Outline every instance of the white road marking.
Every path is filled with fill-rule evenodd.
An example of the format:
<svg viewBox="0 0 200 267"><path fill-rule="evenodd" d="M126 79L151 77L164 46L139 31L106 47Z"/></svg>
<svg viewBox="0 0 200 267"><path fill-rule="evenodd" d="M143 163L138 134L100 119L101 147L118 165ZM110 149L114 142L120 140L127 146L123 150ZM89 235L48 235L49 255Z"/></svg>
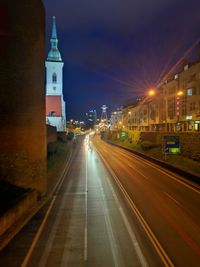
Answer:
<svg viewBox="0 0 200 267"><path fill-rule="evenodd" d="M56 198L56 196L54 196L46 213L45 216L35 237L27 254L25 258L24 259L23 264L22 262L21 267L26 267L29 261L35 247L38 241L43 230L49 215L55 202Z"/></svg>
<svg viewBox="0 0 200 267"><path fill-rule="evenodd" d="M88 190L88 151L86 148L85 153L86 162L85 165L86 170L85 177L85 224L84 241L84 260L87 261L88 253L88 242L87 238L88 230L87 231L88 224L88 220L87 216L88 217L87 213L88 207L87 199L88 195L87 196Z"/></svg>
<svg viewBox="0 0 200 267"><path fill-rule="evenodd" d="M141 162L153 168L169 177L177 182L194 191L198 194L200 194L200 189L196 184L195 186L199 188L199 189L196 189L192 184L192 182L188 181L189 182L185 182L182 177L179 178L173 174L171 174L167 171L166 171L161 167L159 167L143 158L138 157L140 156L134 155L128 151L126 151L126 153L123 151L118 151L116 152L128 158L133 158L140 162L141 164ZM189 184L190 182L191 184L191 185Z"/></svg>
<svg viewBox="0 0 200 267"><path fill-rule="evenodd" d="M98 180L100 188L100 190L103 202L102 200L103 211L106 225L106 227L110 243L110 245L114 262L114 266L117 267L119 267L123 266L121 262L120 252L117 245L117 241L113 232L112 227L112 226L109 214L109 210L107 206L104 192L101 180L99 178Z"/></svg>
<svg viewBox="0 0 200 267"><path fill-rule="evenodd" d="M136 216L142 227L149 238L155 249L162 260L165 267L174 267L174 265L173 263L165 251L156 237L149 226L144 218L127 192L116 175L112 169L106 161L100 152L97 149L97 151L100 156L102 160L105 164L116 182L116 183L121 191L130 207Z"/></svg>
<svg viewBox="0 0 200 267"><path fill-rule="evenodd" d="M50 232L42 255L38 264L38 267L41 267L46 266L47 260L48 260L49 254L52 249L53 243L59 223L60 222L63 210L64 207L66 203L66 199L64 198L62 198L62 201L59 207L58 213L57 213L55 221L52 228ZM67 190L71 190L70 189L72 185L72 180L70 180L68 186L67 185Z"/></svg>
<svg viewBox="0 0 200 267"><path fill-rule="evenodd" d="M138 243L134 233L126 216L119 202L118 198L110 181L108 177L107 180L107 181L112 193L117 205L123 220L126 228L128 232L134 248L135 248L136 253L138 257L142 267L148 267L148 265L144 256L140 248L139 243Z"/></svg>
<svg viewBox="0 0 200 267"><path fill-rule="evenodd" d="M57 195L54 195L51 201L47 211L43 220L34 238L29 250L28 251L21 265L21 267L25 267L27 266L30 259L37 243L45 226L46 222L53 207L57 197ZM68 161L62 173L61 177L62 177L56 185L56 192L58 192L63 183L65 176L67 173L69 169L71 162L71 155L72 155L71 153Z"/></svg>
<svg viewBox="0 0 200 267"><path fill-rule="evenodd" d="M165 195L166 195L177 204L180 206L180 203L169 194L167 192L163 191Z"/></svg>

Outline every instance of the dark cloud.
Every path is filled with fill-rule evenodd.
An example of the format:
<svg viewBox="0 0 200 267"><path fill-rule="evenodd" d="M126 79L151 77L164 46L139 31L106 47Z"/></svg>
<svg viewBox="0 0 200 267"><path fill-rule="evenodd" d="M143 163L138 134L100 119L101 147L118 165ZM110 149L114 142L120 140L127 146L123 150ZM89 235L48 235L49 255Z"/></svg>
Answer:
<svg viewBox="0 0 200 267"><path fill-rule="evenodd" d="M136 0L138 1L130 0L103 0L99 1L91 0L70 0L66 1L62 0L44 0L45 4L50 12L47 14L51 15L56 14L62 22L61 29L64 30L78 30L84 32L98 27L106 29L109 31L123 31L137 29L137 27L142 25L158 14L160 11L164 10L175 3L180 1L168 0Z"/></svg>

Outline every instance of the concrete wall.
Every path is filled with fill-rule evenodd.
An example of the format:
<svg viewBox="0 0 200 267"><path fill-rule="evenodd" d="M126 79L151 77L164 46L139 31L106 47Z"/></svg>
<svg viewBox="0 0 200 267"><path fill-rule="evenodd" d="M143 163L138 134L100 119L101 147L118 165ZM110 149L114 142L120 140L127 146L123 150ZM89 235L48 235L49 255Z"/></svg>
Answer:
<svg viewBox="0 0 200 267"><path fill-rule="evenodd" d="M185 157L190 158L196 161L200 161L200 149L199 151L200 145L200 133L198 132L181 132L179 133L171 133L171 135L179 135L180 137L181 155ZM126 132L128 133L127 138L131 143L136 144L142 144L142 143L147 141L159 146L162 147L163 143L163 137L166 135L170 135L170 133L156 132L148 132L130 131L130 130ZM107 138L110 139L119 139L120 135L120 131L112 131L107 134Z"/></svg>
<svg viewBox="0 0 200 267"><path fill-rule="evenodd" d="M186 133L180 133L181 150L182 154L183 155L187 157L195 160L200 162L200 133L190 133L184 132Z"/></svg>
<svg viewBox="0 0 200 267"><path fill-rule="evenodd" d="M197 161L200 161L200 149L199 151L200 145L200 133L198 132L192 132L194 133L188 132L182 132L175 134L175 133L170 135L179 135L180 137L181 154L186 157L190 158ZM163 136L165 135L169 135L169 133L153 132L141 132L140 135L140 141L149 141L151 142L162 146L163 140Z"/></svg>
<svg viewBox="0 0 200 267"><path fill-rule="evenodd" d="M35 189L41 193L45 193L46 183L46 135L45 114L44 61L45 49L44 44L45 22L45 14L44 7L41 0L34 0L30 1L24 0L17 1L7 0L3 0L0 5L1 22L0 25L0 57L1 61L0 68L0 120L1 124L0 133L0 174L1 178L17 185Z"/></svg>
<svg viewBox="0 0 200 267"><path fill-rule="evenodd" d="M50 125L46 125L47 133L47 144L54 142L58 141L57 140L57 134L56 127Z"/></svg>

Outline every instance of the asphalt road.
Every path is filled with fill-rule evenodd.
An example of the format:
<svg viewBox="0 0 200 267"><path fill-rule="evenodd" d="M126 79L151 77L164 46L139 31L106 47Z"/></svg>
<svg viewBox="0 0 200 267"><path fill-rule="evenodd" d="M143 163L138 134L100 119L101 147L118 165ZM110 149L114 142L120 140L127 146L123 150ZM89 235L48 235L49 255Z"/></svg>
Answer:
<svg viewBox="0 0 200 267"><path fill-rule="evenodd" d="M151 266L155 267L166 266L199 266L200 258L200 193L198 189L178 177L171 174L151 163L139 158L124 150L107 144L96 137L89 140L86 136L74 149L72 161L63 176L63 180L51 200L45 206L0 254L0 267L42 267L46 266L51 267L63 266L72 267L122 267Z"/></svg>
<svg viewBox="0 0 200 267"><path fill-rule="evenodd" d="M200 266L200 192L198 187L189 183L182 178L140 158L124 150L102 142L99 138L95 138L94 142L97 149L104 159L110 170L121 188L127 195L127 200L131 208L140 221L142 227L149 237L156 250L160 256L164 265L175 266Z"/></svg>

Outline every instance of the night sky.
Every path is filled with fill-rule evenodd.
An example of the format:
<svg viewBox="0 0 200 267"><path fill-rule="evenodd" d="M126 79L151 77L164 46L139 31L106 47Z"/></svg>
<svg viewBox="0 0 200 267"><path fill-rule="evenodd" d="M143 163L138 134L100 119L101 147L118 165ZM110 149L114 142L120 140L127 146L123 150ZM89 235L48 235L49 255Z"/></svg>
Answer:
<svg viewBox="0 0 200 267"><path fill-rule="evenodd" d="M121 105L130 101L138 96L144 95L146 90L151 87L155 87L163 78L164 76L183 55L186 51L196 43L200 37L200 0L194 0L187 1L181 0L100 0L44 0L46 11L46 53L50 47L50 39L52 20L52 16L55 15L57 19L57 26L59 42L58 46L64 62L64 97L67 104L67 115L68 119L85 119L85 114L89 109L96 108L99 116L101 115L100 108L104 103L108 106L110 111Z"/></svg>

